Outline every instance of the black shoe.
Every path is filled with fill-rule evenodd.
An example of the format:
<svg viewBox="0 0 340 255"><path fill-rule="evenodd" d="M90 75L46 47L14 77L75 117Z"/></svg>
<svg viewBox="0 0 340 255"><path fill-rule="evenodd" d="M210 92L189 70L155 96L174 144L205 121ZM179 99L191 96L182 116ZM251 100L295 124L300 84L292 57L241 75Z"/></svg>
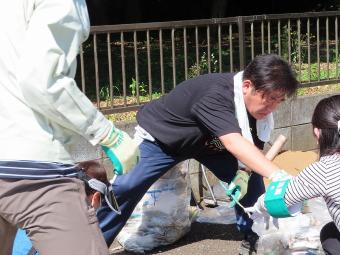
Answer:
<svg viewBox="0 0 340 255"><path fill-rule="evenodd" d="M245 235L245 237L242 241L240 246L239 255L252 255L257 254L257 249L259 237L256 233L253 233Z"/></svg>

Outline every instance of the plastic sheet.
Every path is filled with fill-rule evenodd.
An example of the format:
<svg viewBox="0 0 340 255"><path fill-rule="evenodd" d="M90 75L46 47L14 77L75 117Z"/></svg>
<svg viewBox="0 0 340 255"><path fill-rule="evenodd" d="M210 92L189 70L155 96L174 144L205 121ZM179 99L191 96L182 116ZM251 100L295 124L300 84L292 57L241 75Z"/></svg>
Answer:
<svg viewBox="0 0 340 255"><path fill-rule="evenodd" d="M234 208L230 208L229 203L230 202L220 202L219 200L218 206L214 208L208 208L208 207L203 210L200 210L197 218L196 221L202 223L221 224L225 224L227 225L236 223L236 219L235 212Z"/></svg>
<svg viewBox="0 0 340 255"><path fill-rule="evenodd" d="M253 230L255 232L260 236L258 248L258 254L271 255L280 255L289 254L300 255L304 254L315 255L324 254L322 250L319 238L321 228L327 223L331 221L326 205L322 198L315 198L306 202L302 213L296 216L297 217L283 218L279 219L279 229L276 229L270 221L268 229L265 228L265 224L259 219L254 221Z"/></svg>

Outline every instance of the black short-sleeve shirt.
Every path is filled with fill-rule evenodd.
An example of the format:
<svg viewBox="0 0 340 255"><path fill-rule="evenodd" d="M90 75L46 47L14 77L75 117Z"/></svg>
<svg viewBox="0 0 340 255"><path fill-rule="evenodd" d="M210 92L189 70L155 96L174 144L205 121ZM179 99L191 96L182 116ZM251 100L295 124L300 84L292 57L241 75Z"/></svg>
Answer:
<svg viewBox="0 0 340 255"><path fill-rule="evenodd" d="M156 100L151 101L142 107L137 114L137 123L152 135L152 136L172 154L187 156L195 156L208 148L212 148L211 141L223 135L230 133L241 133L235 114L233 78L234 73L217 73L202 75L197 77L183 82L178 85L169 93ZM222 150L223 148L217 149Z"/></svg>

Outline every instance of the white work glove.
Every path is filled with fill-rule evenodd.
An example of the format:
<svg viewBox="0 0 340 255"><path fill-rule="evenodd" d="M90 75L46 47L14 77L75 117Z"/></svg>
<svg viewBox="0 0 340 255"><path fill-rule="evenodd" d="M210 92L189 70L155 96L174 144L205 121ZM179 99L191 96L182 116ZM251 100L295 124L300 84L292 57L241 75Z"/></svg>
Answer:
<svg viewBox="0 0 340 255"><path fill-rule="evenodd" d="M117 128L112 125L112 127L108 134L100 143L103 150L111 161L114 167L114 171L116 175L121 175L126 173L134 167L138 163L139 159L139 150L138 146L130 137L127 133Z"/></svg>
<svg viewBox="0 0 340 255"><path fill-rule="evenodd" d="M237 170L236 175L230 183L227 188L226 193L231 199L230 207L234 207L236 203L244 197L247 192L248 186L248 182L250 177L249 173L243 170Z"/></svg>
<svg viewBox="0 0 340 255"><path fill-rule="evenodd" d="M292 177L292 176L284 170L282 169L280 169L275 171L268 177L271 182L274 181L281 181L289 179L293 178Z"/></svg>
<svg viewBox="0 0 340 255"><path fill-rule="evenodd" d="M255 221L259 224L261 223L265 224L265 229L268 229L269 227L270 222L271 220L273 224L278 230L279 228L278 218L274 218L268 213L266 208L265 207L264 200L265 194L262 194L254 205L255 206L244 208L244 211L251 214L250 218L254 221Z"/></svg>

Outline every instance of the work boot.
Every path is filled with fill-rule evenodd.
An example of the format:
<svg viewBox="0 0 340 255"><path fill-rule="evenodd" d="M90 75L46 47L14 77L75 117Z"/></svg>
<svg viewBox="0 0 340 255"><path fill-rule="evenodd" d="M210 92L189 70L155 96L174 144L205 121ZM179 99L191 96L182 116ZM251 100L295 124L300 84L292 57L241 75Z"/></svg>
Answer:
<svg viewBox="0 0 340 255"><path fill-rule="evenodd" d="M242 241L240 246L239 255L252 255L257 254L257 250L259 237L256 233L252 233L250 234L246 234L244 239Z"/></svg>

